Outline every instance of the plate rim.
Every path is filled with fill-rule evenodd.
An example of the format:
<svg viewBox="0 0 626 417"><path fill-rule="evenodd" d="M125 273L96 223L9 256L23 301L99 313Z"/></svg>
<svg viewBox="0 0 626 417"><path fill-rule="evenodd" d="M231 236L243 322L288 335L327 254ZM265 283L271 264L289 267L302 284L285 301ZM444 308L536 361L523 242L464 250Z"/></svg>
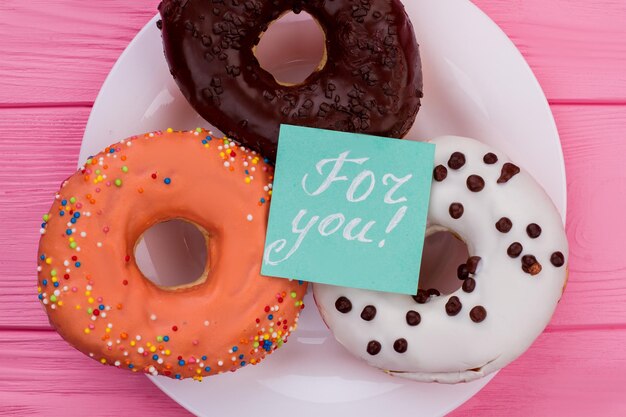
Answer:
<svg viewBox="0 0 626 417"><path fill-rule="evenodd" d="M498 31L502 38L514 52L515 64L519 66L527 76L528 80L539 93L540 99L536 104L541 106L541 111L547 115L546 126L550 133L558 142L558 169L560 186L558 192L559 204L553 199L553 203L559 210L564 224L566 224L568 203L567 196L567 174L562 142L555 119L545 92L529 64L515 44L502 28L479 7L470 0L464 0L459 3L478 18L482 20L482 24L491 26ZM126 58L146 34L150 30L155 26L160 17L158 11L137 33L124 49L110 70L101 86L95 99L88 118L81 143L81 155L85 139L100 110L102 99L111 83L115 73L119 71ZM185 409L196 415L202 415L203 411L197 409L192 405L182 403L166 388L162 386L159 379L146 374L147 379L170 398ZM451 404L445 408L445 415L460 407L472 398L488 385L499 372L497 371L484 377L485 384L477 391L459 403ZM78 166L82 166L82 158L78 159Z"/></svg>

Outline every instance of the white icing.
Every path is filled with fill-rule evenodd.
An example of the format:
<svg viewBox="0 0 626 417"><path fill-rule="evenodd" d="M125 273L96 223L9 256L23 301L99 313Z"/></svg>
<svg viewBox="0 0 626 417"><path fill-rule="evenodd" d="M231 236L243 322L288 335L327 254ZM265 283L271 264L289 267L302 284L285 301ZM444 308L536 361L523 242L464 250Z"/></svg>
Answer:
<svg viewBox="0 0 626 417"><path fill-rule="evenodd" d="M323 318L341 344L371 365L385 370L391 374L420 381L454 383L474 380L497 370L514 360L527 349L547 325L561 296L567 277L568 246L561 218L549 197L530 175L523 170L504 184L497 184L503 164L510 161L505 155L473 139L448 136L434 139L436 146L435 165L444 165L448 170L447 178L441 182L433 181L428 218L428 233L450 229L466 242L470 256L481 256L481 262L475 275L476 287L472 293L465 293L461 288L452 294L433 297L425 304L419 304L410 296L317 284L313 286L315 299ZM533 254L542 267L541 272L533 277L521 269L522 255ZM444 307L451 296L458 296L463 307L457 316L448 316ZM480 175L485 181L484 190L472 193L466 186L467 176ZM448 168L447 163L452 152L463 152L467 163L459 170ZM487 318L479 323L474 323L469 316L470 309L480 305L487 310ZM352 302L352 310L344 315L334 307L339 296L346 296ZM514 224L508 234L497 231L494 224L502 217L508 217ZM458 201L464 205L464 216L456 220L449 215L449 205ZM524 248L522 254L514 259L508 256L507 249L512 242L520 242ZM422 321L416 326L408 326L405 315L410 309L419 312ZM529 237L525 229L529 223L538 223L542 229L541 235L534 240ZM368 321L361 319L360 314L367 304L377 308L375 319ZM550 263L550 256L557 251L563 252L566 264L557 268ZM399 337L407 340L409 349L404 353L397 353L392 346ZM365 349L372 339L383 345L380 353L371 356ZM482 161L488 151L498 155L498 162L490 166Z"/></svg>

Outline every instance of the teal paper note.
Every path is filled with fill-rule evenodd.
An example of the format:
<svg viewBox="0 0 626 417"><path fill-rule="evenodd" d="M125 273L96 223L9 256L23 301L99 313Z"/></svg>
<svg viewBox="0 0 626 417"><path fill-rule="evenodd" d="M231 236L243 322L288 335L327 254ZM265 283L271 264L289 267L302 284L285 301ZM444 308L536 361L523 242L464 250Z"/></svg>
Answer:
<svg viewBox="0 0 626 417"><path fill-rule="evenodd" d="M262 275L350 287L406 294L416 294L425 233L434 161L435 146L431 144L286 125L281 125L276 167L262 270Z"/></svg>

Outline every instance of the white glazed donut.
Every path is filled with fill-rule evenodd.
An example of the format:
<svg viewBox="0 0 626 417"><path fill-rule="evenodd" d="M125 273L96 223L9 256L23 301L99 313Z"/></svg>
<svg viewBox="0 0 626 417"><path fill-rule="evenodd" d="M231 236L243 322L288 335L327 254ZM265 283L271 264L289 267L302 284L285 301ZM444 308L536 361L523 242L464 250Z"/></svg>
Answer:
<svg viewBox="0 0 626 417"><path fill-rule="evenodd" d="M416 296L411 296L316 284L313 289L316 302L324 320L340 343L355 355L391 374L420 381L449 383L466 382L482 377L505 366L524 352L540 334L548 323L562 294L567 278L568 245L561 218L549 197L531 176L510 162L504 155L473 139L457 137L440 137L431 142L436 144L435 167L428 216L427 235L444 230L450 231L465 241L470 255L467 263L459 266L457 273L464 285L451 295L437 295L436 291L419 290Z"/></svg>

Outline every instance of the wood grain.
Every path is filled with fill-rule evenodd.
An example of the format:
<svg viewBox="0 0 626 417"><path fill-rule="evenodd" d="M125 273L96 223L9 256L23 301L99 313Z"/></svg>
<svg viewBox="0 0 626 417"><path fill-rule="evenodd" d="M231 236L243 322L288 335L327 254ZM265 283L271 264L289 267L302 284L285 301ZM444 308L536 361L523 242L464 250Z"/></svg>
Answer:
<svg viewBox="0 0 626 417"><path fill-rule="evenodd" d="M452 416L520 417L557 415L578 416L613 416L626 415L626 398L623 394L626 378L623 370L626 365L626 330L589 330L545 333L521 358L505 369L477 396L456 412ZM88 415L92 417L135 414L141 410L142 415L163 416L188 415L184 411L142 376L102 366L69 347L54 331L0 331L0 374L12 377L0 379L0 415L40 416L61 415Z"/></svg>
<svg viewBox="0 0 626 417"><path fill-rule="evenodd" d="M36 261L41 217L50 207L54 194L60 186L61 182L76 170L76 162L84 128L89 112L88 108L32 108L28 109L0 109L0 153L3 157L3 162L0 166L0 252L0 263L5 271L2 277L2 289L0 293L0 328L15 328L23 326L30 328L49 328L45 314L36 301Z"/></svg>
<svg viewBox="0 0 626 417"><path fill-rule="evenodd" d="M499 375L478 394L450 416L457 417L500 417L559 416L578 417L601 416L605 417L626 415L626 398L623 391L626 386L626 351L623 347L626 342L626 330L592 330L544 333L537 341L521 358L501 371Z"/></svg>
<svg viewBox="0 0 626 417"><path fill-rule="evenodd" d="M626 103L626 25L623 20L626 15L626 3L622 0L603 0L597 1L577 0L471 0L502 28L522 53L535 73L551 103L614 103Z"/></svg>
<svg viewBox="0 0 626 417"><path fill-rule="evenodd" d="M21 106L62 103L89 104L93 102L102 83L116 59L141 27L155 14L158 0L110 0L98 2L87 2L80 0L59 0L52 2L45 0L3 0L0 5L0 106ZM623 21L626 10L626 3L621 0L606 0L591 2L587 0L473 0L476 4L501 26L526 57L551 101L561 103L612 102L626 103L626 26Z"/></svg>
<svg viewBox="0 0 626 417"><path fill-rule="evenodd" d="M622 161L626 148L626 2L617 0L471 0L502 27L530 63L551 102L562 139L568 177L569 204L567 229L571 247L570 283L550 326L525 355L500 373L482 392L456 411L452 416L626 416L626 262L623 239L626 234L626 171ZM0 416L87 415L91 416L130 415L185 416L189 414L163 394L144 377L104 367L73 350L52 331L35 297L35 259L40 221L61 181L74 171L83 130L92 104L112 64L141 27L155 14L159 0L110 0L98 2L79 0L1 0L0 5L0 156L0 268L0 374Z"/></svg>
<svg viewBox="0 0 626 417"><path fill-rule="evenodd" d="M0 416L113 416L136 415L140 409L152 416L188 416L187 412L164 394L141 374L133 374L110 367L105 367L83 355L69 346L54 331L29 331L0 331L0 374L5 376L0 382Z"/></svg>
<svg viewBox="0 0 626 417"><path fill-rule="evenodd" d="M60 0L52 2L45 0L3 0L0 4L0 46L0 106L55 104L62 103L89 104L93 102L101 85L113 64L128 43L157 11L158 0L136 0L132 1L114 0L100 1Z"/></svg>
<svg viewBox="0 0 626 417"><path fill-rule="evenodd" d="M556 326L613 325L626 325L626 258L624 254L624 246L619 236L626 236L626 222L623 217L626 212L626 171L623 167L623 156L626 152L626 106L553 106L553 112L560 132L566 165L568 189L568 213L567 232L570 245L570 281L564 296L552 322Z"/></svg>
<svg viewBox="0 0 626 417"><path fill-rule="evenodd" d="M621 167L626 148L624 128L626 124L626 106L585 106L560 105L552 106L562 138L568 177L569 205L567 228L571 252L569 285L551 325L557 328L577 328L581 326L626 326L626 259L623 255L623 246L606 237L608 233L618 236L626 236L626 221L622 220L626 209L626 198L616 198L615 192L626 191L626 170L609 168ZM88 116L88 108L45 108L41 109L0 109L0 132L5 132L0 144L0 151L11 163L0 164L0 218L8 220L0 222L0 264L11 265L11 274L2 278L4 287L0 294L0 328L50 328L35 296L35 264L40 218L47 209L61 181L74 172L84 125Z"/></svg>

